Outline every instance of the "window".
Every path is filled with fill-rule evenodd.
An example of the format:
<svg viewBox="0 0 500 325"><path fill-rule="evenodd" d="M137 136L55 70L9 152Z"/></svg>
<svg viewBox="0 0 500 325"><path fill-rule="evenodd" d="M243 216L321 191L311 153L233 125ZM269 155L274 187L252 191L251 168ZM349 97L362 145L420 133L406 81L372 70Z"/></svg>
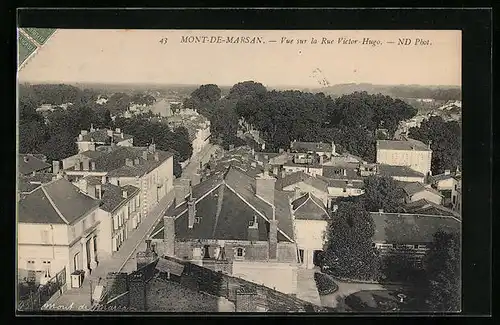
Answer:
<svg viewBox="0 0 500 325"><path fill-rule="evenodd" d="M30 270L34 270L35 268L35 261L33 260L27 260L27 269Z"/></svg>
<svg viewBox="0 0 500 325"><path fill-rule="evenodd" d="M82 227L84 232L85 231L87 227L86 226L86 220L85 218L82 222Z"/></svg>
<svg viewBox="0 0 500 325"><path fill-rule="evenodd" d="M42 243L47 244L49 243L49 234L47 230L43 230L41 233Z"/></svg>
<svg viewBox="0 0 500 325"><path fill-rule="evenodd" d="M117 230L118 228L118 218L117 216L113 216L113 226L114 230Z"/></svg>
<svg viewBox="0 0 500 325"><path fill-rule="evenodd" d="M244 248L237 248L236 253L237 257L243 257L244 250L242 249Z"/></svg>
<svg viewBox="0 0 500 325"><path fill-rule="evenodd" d="M304 263L304 251L303 249L299 249L299 263L302 263L300 264Z"/></svg>
<svg viewBox="0 0 500 325"><path fill-rule="evenodd" d="M51 261L47 260L45 260L42 262L43 266L43 270L45 271L45 275L46 277L50 277L51 275L50 276L50 271Z"/></svg>
<svg viewBox="0 0 500 325"><path fill-rule="evenodd" d="M419 245L413 245L414 250L415 249L418 249L419 247Z"/></svg>
<svg viewBox="0 0 500 325"><path fill-rule="evenodd" d="M71 226L70 228L71 234L71 238L75 238L76 236L76 231L75 226Z"/></svg>
<svg viewBox="0 0 500 325"><path fill-rule="evenodd" d="M343 188L343 192L346 193L347 189L345 188Z"/></svg>
<svg viewBox="0 0 500 325"><path fill-rule="evenodd" d="M372 243L372 247L376 248L374 247L376 247L376 243Z"/></svg>

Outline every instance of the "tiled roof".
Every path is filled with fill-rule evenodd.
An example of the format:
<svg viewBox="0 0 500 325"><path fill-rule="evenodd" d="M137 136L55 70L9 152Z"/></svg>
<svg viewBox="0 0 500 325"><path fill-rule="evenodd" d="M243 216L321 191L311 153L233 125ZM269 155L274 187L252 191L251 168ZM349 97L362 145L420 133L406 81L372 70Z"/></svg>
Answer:
<svg viewBox="0 0 500 325"><path fill-rule="evenodd" d="M82 140L76 139L79 141L91 142L93 138L93 142L110 143L110 137L108 134L108 130L106 129L100 129L92 132L88 132L88 133L82 136ZM119 142L127 140L133 138L133 135L123 134L123 139L120 132L120 134L113 132L113 139L115 142Z"/></svg>
<svg viewBox="0 0 500 325"><path fill-rule="evenodd" d="M442 196L443 195L429 186L424 186L424 184L417 182L397 182L398 186L402 189L403 189L406 194L410 196L423 191L427 191L433 193L437 195Z"/></svg>
<svg viewBox="0 0 500 325"><path fill-rule="evenodd" d="M277 189L282 189L288 186L296 184L305 180L311 177L302 171L298 171L285 176L285 177L279 179L276 183Z"/></svg>
<svg viewBox="0 0 500 325"><path fill-rule="evenodd" d="M175 223L176 231L176 238L183 239L205 239L248 240L247 234L249 223L256 215L259 228L259 240L268 240L268 225L267 220L273 219L273 210L271 205L255 196L255 179L231 166L224 174L220 174L206 180L192 188L192 195L196 202L196 210L201 218L199 223L194 225L192 229L188 228L187 202L175 207L171 206L167 213L178 217ZM287 236L293 240L293 222L287 193L275 191L275 216L278 221L278 240L283 241L288 241ZM153 238L162 238L163 234L161 222L152 232L157 234Z"/></svg>
<svg viewBox="0 0 500 325"><path fill-rule="evenodd" d="M370 212L373 218L375 226L375 230L374 241L377 242L417 244L426 244L432 242L433 236L438 230L449 231L461 231L461 222L457 218L441 216L432 216L417 214L406 214Z"/></svg>
<svg viewBox="0 0 500 325"><path fill-rule="evenodd" d="M452 216L461 219L460 214L454 211L443 206L429 201L425 199L421 199L415 202L411 202L405 205L404 210L409 213L415 213L432 215L445 216Z"/></svg>
<svg viewBox="0 0 500 325"><path fill-rule="evenodd" d="M102 202L101 209L108 212L112 212L118 208L135 197L139 192L139 188L129 185L123 186L121 187L108 183L102 185ZM123 198L123 191L127 191L127 198Z"/></svg>
<svg viewBox="0 0 500 325"><path fill-rule="evenodd" d="M38 173L34 175L32 175L22 176L18 177L18 191L22 193L30 192L37 188L42 184L51 182L54 175L53 174L45 173Z"/></svg>
<svg viewBox="0 0 500 325"><path fill-rule="evenodd" d="M395 166L383 164L379 164L378 167L378 172L381 176L396 177L424 177L425 175L410 168L406 166Z"/></svg>
<svg viewBox="0 0 500 325"><path fill-rule="evenodd" d="M18 221L26 223L64 223L71 224L82 216L99 206L99 201L92 198L80 192L78 188L65 179L62 178L41 186L33 192L25 196L19 201L18 208ZM57 213L56 208L61 213L65 220Z"/></svg>
<svg viewBox="0 0 500 325"><path fill-rule="evenodd" d="M51 165L36 157L32 155L28 154L19 154L18 157L18 170L20 174L25 175L51 168Z"/></svg>
<svg viewBox="0 0 500 325"><path fill-rule="evenodd" d="M148 152L148 159L144 161L142 153L148 149L144 147L119 147L121 146L112 147L108 146L100 150L101 154L96 154L97 158L89 160L95 162L95 171L100 172L108 172L108 176L113 177L130 177L141 176L151 171L161 165L164 161L172 156L172 153L160 150L156 150L159 157L159 161L155 161L153 153ZM125 163L126 158L134 160L138 158L140 164L132 166L126 166ZM74 171L74 167L70 167L67 171Z"/></svg>
<svg viewBox="0 0 500 325"><path fill-rule="evenodd" d="M295 141L291 143L290 148L295 151L306 152L330 152L332 151L332 147L331 143L313 142L301 142Z"/></svg>
<svg viewBox="0 0 500 325"><path fill-rule="evenodd" d="M427 151L431 151L427 145L417 140L411 139L405 140L377 140L377 149L388 150L408 150Z"/></svg>
<svg viewBox="0 0 500 325"><path fill-rule="evenodd" d="M438 182L444 180L450 179L454 179L455 177L452 173L448 174L442 173L444 174L435 175L430 177L431 181L434 182Z"/></svg>
<svg viewBox="0 0 500 325"><path fill-rule="evenodd" d="M335 188L352 188L363 189L364 187L364 183L363 181L359 181L349 182L345 180L328 180L327 185L328 187Z"/></svg>
<svg viewBox="0 0 500 325"><path fill-rule="evenodd" d="M317 198L313 195L308 193L303 196L299 198L292 202L292 206L294 210L295 219L302 220L327 220L329 217L321 200Z"/></svg>

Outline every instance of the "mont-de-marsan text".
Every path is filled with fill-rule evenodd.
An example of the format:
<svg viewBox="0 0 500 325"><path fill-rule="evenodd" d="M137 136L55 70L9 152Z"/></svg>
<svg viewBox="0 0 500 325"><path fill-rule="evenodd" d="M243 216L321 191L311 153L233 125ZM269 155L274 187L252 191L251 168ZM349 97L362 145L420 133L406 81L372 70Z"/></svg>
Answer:
<svg viewBox="0 0 500 325"><path fill-rule="evenodd" d="M223 44L221 43L234 44L260 44L264 43L263 37L253 37L243 36L239 37L229 36L224 37L222 36L181 36L180 43L191 43L195 44L202 43L207 43L211 44L216 43Z"/></svg>

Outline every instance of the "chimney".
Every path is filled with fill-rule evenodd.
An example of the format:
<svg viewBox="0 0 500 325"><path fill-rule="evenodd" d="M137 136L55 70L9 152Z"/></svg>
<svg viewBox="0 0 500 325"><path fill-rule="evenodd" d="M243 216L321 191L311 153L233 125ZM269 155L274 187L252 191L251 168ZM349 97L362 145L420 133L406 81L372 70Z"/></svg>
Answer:
<svg viewBox="0 0 500 325"><path fill-rule="evenodd" d="M78 140L81 141L83 140L83 136L81 133L78 137Z"/></svg>
<svg viewBox="0 0 500 325"><path fill-rule="evenodd" d="M146 246L146 252L151 252L151 244L152 240L151 239L147 239L145 240Z"/></svg>
<svg viewBox="0 0 500 325"><path fill-rule="evenodd" d="M323 165L324 161L324 157L325 156L321 155L319 157L319 164L322 165Z"/></svg>
<svg viewBox="0 0 500 325"><path fill-rule="evenodd" d="M122 139L124 139L124 133L122 131L121 134L120 134Z"/></svg>
<svg viewBox="0 0 500 325"><path fill-rule="evenodd" d="M257 176L256 181L256 196L257 196L266 201L270 204L274 206L275 185L276 179L269 175L268 166L266 165L262 174Z"/></svg>
<svg viewBox="0 0 500 325"><path fill-rule="evenodd" d="M333 212L336 212L338 209L338 205L336 204L335 203L332 207Z"/></svg>
<svg viewBox="0 0 500 325"><path fill-rule="evenodd" d="M164 250L165 248L164 254L167 256L174 256L175 254L175 217L168 216L164 216L163 218L164 230L163 234Z"/></svg>
<svg viewBox="0 0 500 325"><path fill-rule="evenodd" d="M80 159L76 159L74 169L75 171L79 171L81 170L80 165L81 164Z"/></svg>
<svg viewBox="0 0 500 325"><path fill-rule="evenodd" d="M139 165L140 161L139 162L139 158L135 158L134 161L134 165Z"/></svg>
<svg viewBox="0 0 500 325"><path fill-rule="evenodd" d="M147 150L146 150L142 152L142 158L147 161L148 159L148 154Z"/></svg>
<svg viewBox="0 0 500 325"><path fill-rule="evenodd" d="M79 134L83 135L87 135L89 133L85 130L81 130L81 133Z"/></svg>
<svg viewBox="0 0 500 325"><path fill-rule="evenodd" d="M96 166L95 161L91 161L90 163L90 167L93 172L96 168Z"/></svg>
<svg viewBox="0 0 500 325"><path fill-rule="evenodd" d="M295 187L294 190L294 200L298 199L301 195L301 189L299 187Z"/></svg>
<svg viewBox="0 0 500 325"><path fill-rule="evenodd" d="M95 197L98 199L102 199L102 188L101 184L97 184L96 186L95 184Z"/></svg>
<svg viewBox="0 0 500 325"><path fill-rule="evenodd" d="M125 165L131 167L133 167L133 160L129 158L126 158L125 161Z"/></svg>
<svg viewBox="0 0 500 325"><path fill-rule="evenodd" d="M159 156L158 152L155 151L154 153L154 157L155 161L159 161ZM201 162L200 163L201 165Z"/></svg>
<svg viewBox="0 0 500 325"><path fill-rule="evenodd" d="M89 161L90 163L89 159L85 158L87 159L83 159L82 164L83 165L82 168L84 171L89 171Z"/></svg>
<svg viewBox="0 0 500 325"><path fill-rule="evenodd" d="M55 159L52 163L53 167L52 165L52 170L53 174L58 174L60 170L60 161L56 160Z"/></svg>
<svg viewBox="0 0 500 325"><path fill-rule="evenodd" d="M383 209L379 209L378 212L380 214L384 213L384 210Z"/></svg>
<svg viewBox="0 0 500 325"><path fill-rule="evenodd" d="M277 257L277 246L278 220L274 219L273 219L268 222L270 222L269 233L269 259L274 261Z"/></svg>
<svg viewBox="0 0 500 325"><path fill-rule="evenodd" d="M107 182L107 176L102 176L101 180L101 184L106 184Z"/></svg>
<svg viewBox="0 0 500 325"><path fill-rule="evenodd" d="M90 132L94 132L95 130L93 126L93 124L91 124L90 131Z"/></svg>
<svg viewBox="0 0 500 325"><path fill-rule="evenodd" d="M429 151L431 148L432 141L430 140L429 139L428 146Z"/></svg>
<svg viewBox="0 0 500 325"><path fill-rule="evenodd" d="M258 241L259 239L259 231L258 226L257 217L255 214L253 217L253 220L249 222L248 231L248 240L252 242Z"/></svg>
<svg viewBox="0 0 500 325"><path fill-rule="evenodd" d="M121 129L120 128L116 128L115 131L115 133L120 134L121 133Z"/></svg>
<svg viewBox="0 0 500 325"><path fill-rule="evenodd" d="M343 169L343 176L347 176L347 170L345 169Z"/></svg>
<svg viewBox="0 0 500 325"><path fill-rule="evenodd" d="M445 170L444 173L444 175L450 175L451 171L449 170Z"/></svg>
<svg viewBox="0 0 500 325"><path fill-rule="evenodd" d="M112 139L113 135L113 131L111 130L107 130L107 134L109 138L110 136Z"/></svg>
<svg viewBox="0 0 500 325"><path fill-rule="evenodd" d="M193 228L196 215L196 211L195 200L194 198L190 197L188 201L188 225L189 229L191 229Z"/></svg>
<svg viewBox="0 0 500 325"><path fill-rule="evenodd" d="M122 197L126 199L128 196L128 194L126 190L123 190L122 193Z"/></svg>
<svg viewBox="0 0 500 325"><path fill-rule="evenodd" d="M336 155L336 146L334 142L332 140L331 144L332 148L332 155Z"/></svg>
<svg viewBox="0 0 500 325"><path fill-rule="evenodd" d="M282 154L284 151L284 149L280 148L279 150L279 154Z"/></svg>

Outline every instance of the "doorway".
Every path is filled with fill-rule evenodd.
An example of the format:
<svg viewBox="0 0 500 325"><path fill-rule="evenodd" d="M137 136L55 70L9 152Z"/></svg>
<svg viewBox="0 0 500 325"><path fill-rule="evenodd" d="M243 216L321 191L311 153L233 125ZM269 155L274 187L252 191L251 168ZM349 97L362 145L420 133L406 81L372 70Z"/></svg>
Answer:
<svg viewBox="0 0 500 325"><path fill-rule="evenodd" d="M87 262L87 266L86 264L87 269L90 269L91 254L90 245L90 241L92 239L89 239L88 241L87 239L86 246L86 252Z"/></svg>
<svg viewBox="0 0 500 325"><path fill-rule="evenodd" d="M314 266L321 266L323 261L324 253L322 250L314 250L313 255L313 262Z"/></svg>
<svg viewBox="0 0 500 325"><path fill-rule="evenodd" d="M97 236L94 236L93 239L94 255L94 259L97 263L98 262L97 247Z"/></svg>
<svg viewBox="0 0 500 325"><path fill-rule="evenodd" d="M303 249L299 249L299 263L302 264L304 263L304 251Z"/></svg>
<svg viewBox="0 0 500 325"><path fill-rule="evenodd" d="M208 245L204 245L203 256L203 258L208 259L210 258L210 255L209 250L210 246Z"/></svg>
<svg viewBox="0 0 500 325"><path fill-rule="evenodd" d="M73 271L76 271L80 269L80 261L79 263L80 257L80 253L78 252L74 255L73 262Z"/></svg>

